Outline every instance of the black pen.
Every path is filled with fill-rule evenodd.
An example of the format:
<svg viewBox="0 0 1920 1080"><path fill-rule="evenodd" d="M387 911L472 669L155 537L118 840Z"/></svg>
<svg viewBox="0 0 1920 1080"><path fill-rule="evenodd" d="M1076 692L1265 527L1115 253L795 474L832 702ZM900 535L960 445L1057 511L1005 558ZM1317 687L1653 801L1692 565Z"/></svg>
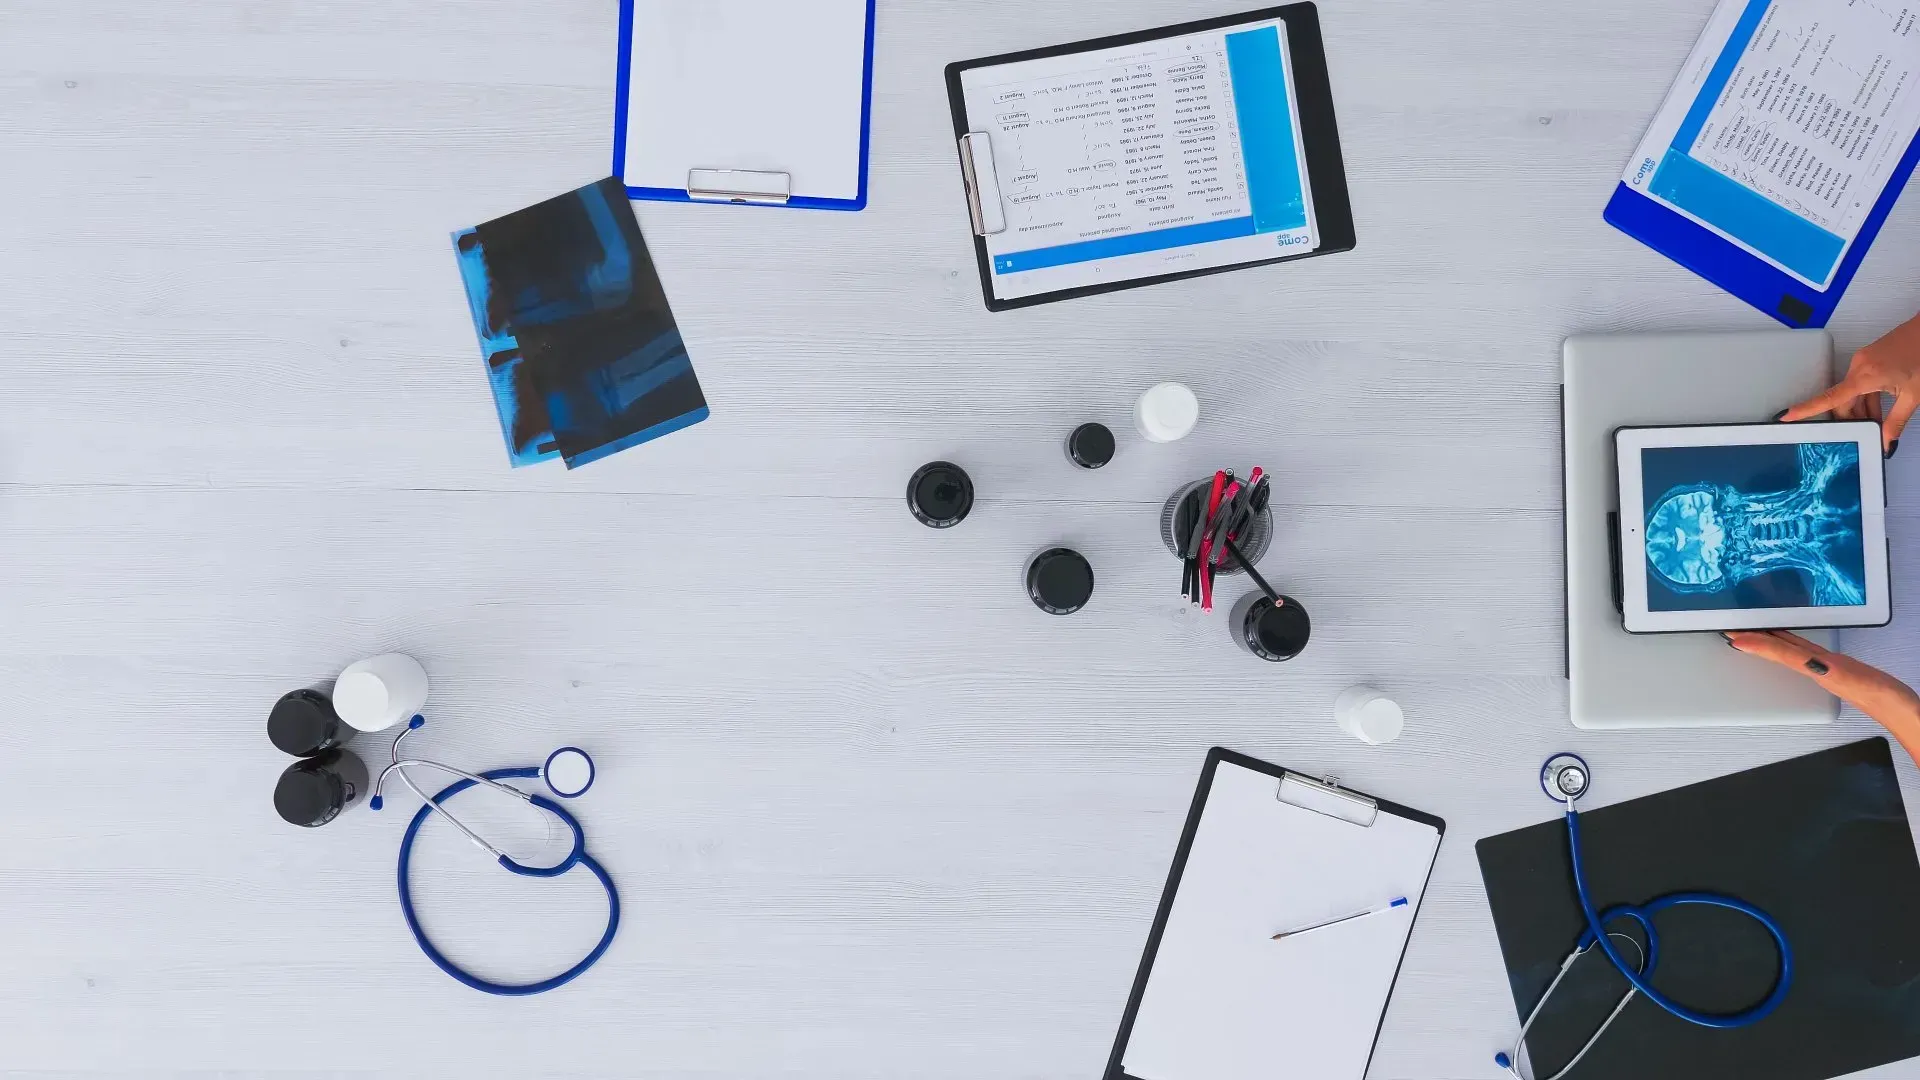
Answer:
<svg viewBox="0 0 1920 1080"><path fill-rule="evenodd" d="M1270 585L1245 556L1231 538L1227 538L1225 542L1229 552L1247 571L1254 582L1276 606L1283 606L1284 602L1274 588Z"/></svg>

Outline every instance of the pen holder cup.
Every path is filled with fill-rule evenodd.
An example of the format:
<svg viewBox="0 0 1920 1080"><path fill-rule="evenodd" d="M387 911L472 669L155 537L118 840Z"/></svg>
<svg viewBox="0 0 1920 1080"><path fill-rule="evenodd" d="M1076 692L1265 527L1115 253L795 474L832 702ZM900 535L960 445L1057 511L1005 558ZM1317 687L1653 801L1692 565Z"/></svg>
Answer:
<svg viewBox="0 0 1920 1080"><path fill-rule="evenodd" d="M1167 549L1177 560L1182 559L1193 529L1211 492L1212 477L1210 476L1186 485L1174 492L1167 501L1161 514L1160 531ZM1274 528L1270 505L1255 515L1244 536L1235 539L1235 543L1251 562L1257 563L1264 557L1272 538ZM1243 574L1245 570L1239 561L1227 552L1217 565L1218 574L1231 575Z"/></svg>

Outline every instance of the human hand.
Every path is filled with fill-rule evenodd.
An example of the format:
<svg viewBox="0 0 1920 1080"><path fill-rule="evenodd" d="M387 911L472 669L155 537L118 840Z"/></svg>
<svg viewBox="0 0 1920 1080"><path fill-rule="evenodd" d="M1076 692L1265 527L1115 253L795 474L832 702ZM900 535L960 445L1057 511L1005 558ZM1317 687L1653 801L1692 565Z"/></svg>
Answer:
<svg viewBox="0 0 1920 1080"><path fill-rule="evenodd" d="M1914 317L1854 354L1845 379L1825 392L1786 410L1779 419L1790 422L1807 419L1831 411L1837 419L1882 421L1883 452L1890 456L1909 420L1920 407L1920 316ZM1882 392L1896 396L1893 408L1882 417Z"/></svg>
<svg viewBox="0 0 1920 1080"><path fill-rule="evenodd" d="M1798 635L1787 631L1736 631L1722 634L1735 650L1777 663L1813 680L1824 689L1850 703L1893 733L1911 753L1920 748L1920 695L1900 680L1871 666L1844 655L1827 650Z"/></svg>

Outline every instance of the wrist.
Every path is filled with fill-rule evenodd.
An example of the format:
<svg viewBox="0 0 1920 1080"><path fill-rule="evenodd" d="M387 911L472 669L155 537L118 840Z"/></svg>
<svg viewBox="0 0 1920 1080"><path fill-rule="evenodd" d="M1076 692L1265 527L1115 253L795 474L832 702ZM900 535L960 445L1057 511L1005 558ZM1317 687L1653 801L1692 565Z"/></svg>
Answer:
<svg viewBox="0 0 1920 1080"><path fill-rule="evenodd" d="M1920 735L1920 695L1902 685L1902 693L1890 696L1890 700L1876 704L1876 708L1868 711L1869 717L1877 722L1904 741Z"/></svg>

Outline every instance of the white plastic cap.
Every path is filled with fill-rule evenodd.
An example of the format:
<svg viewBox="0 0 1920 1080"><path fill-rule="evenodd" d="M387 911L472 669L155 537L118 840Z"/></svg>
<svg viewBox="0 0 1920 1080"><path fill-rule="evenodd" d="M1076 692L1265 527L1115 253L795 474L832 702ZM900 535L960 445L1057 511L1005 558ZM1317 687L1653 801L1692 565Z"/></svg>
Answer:
<svg viewBox="0 0 1920 1080"><path fill-rule="evenodd" d="M1163 443L1177 441L1191 432L1197 423L1200 409L1197 398L1191 389L1181 383L1168 382L1154 385L1142 395L1136 404L1134 417L1137 431L1150 442Z"/></svg>
<svg viewBox="0 0 1920 1080"><path fill-rule="evenodd" d="M373 672L350 670L342 673L334 685L332 699L337 715L360 731L377 731L389 726L394 722L388 719L390 698L385 683Z"/></svg>
<svg viewBox="0 0 1920 1080"><path fill-rule="evenodd" d="M1404 713L1399 704L1371 687L1355 686L1342 693L1335 702L1335 718L1342 730L1367 744L1378 745L1390 742L1398 738L1404 729Z"/></svg>
<svg viewBox="0 0 1920 1080"><path fill-rule="evenodd" d="M356 662L340 674L333 687L332 700L335 711L342 720L359 731L372 732L384 730L408 719L420 711L427 698L429 686L425 671L418 662L403 654L389 653Z"/></svg>

